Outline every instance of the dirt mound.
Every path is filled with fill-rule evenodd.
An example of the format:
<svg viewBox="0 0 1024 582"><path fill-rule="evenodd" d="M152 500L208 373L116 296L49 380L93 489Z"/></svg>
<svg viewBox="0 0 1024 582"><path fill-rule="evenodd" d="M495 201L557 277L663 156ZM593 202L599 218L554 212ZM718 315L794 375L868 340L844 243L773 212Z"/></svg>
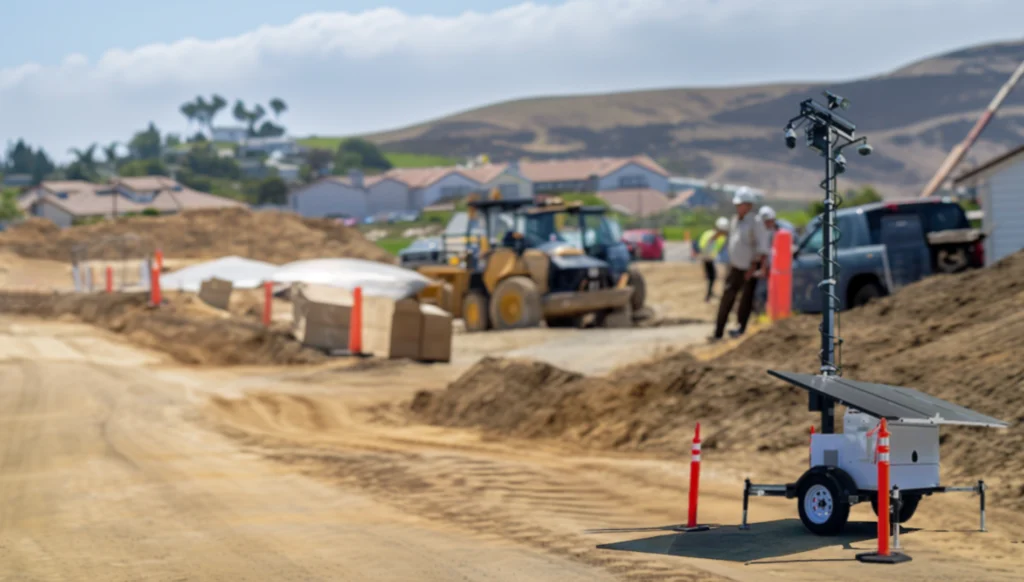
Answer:
<svg viewBox="0 0 1024 582"><path fill-rule="evenodd" d="M485 359L440 393L420 392L410 407L419 418L440 425L474 427L517 437L555 437L591 447L686 452L695 420L706 428L705 448L738 451L781 451L806 447L808 426L818 423L817 415L806 411L806 393L767 376L766 369L817 373L818 317L802 316L787 320L751 337L732 351L704 363L684 352L618 370L606 377L586 378L541 363ZM952 276L936 276L909 287L893 296L842 315L842 336L846 341L842 364L846 377L913 387L1016 424L1008 431L954 428L943 430L943 468L953 477L985 476L1018 506L1024 507L1024 363L1019 350L1024 341L1024 253L1019 253L988 269Z"/></svg>
<svg viewBox="0 0 1024 582"><path fill-rule="evenodd" d="M171 296L168 303L157 309L148 309L148 295L144 293L83 295L74 294L2 293L0 297L0 312L49 318L70 316L124 335L139 345L164 352L183 363L206 365L256 365L317 363L327 359L322 353L303 346L282 329L267 330L255 321L241 319L206 305L192 296Z"/></svg>
<svg viewBox="0 0 1024 582"><path fill-rule="evenodd" d="M357 258L394 263L394 257L365 239L359 231L327 219L306 219L293 214L277 212L255 212L242 208L193 211L158 217L139 216L64 229L45 219L33 218L12 227L0 234L0 249L6 248L24 257L68 261L75 246L84 243L90 244L90 258L114 259L145 255L159 247L167 257L204 259L235 255L276 263L315 258ZM132 235L137 238L131 242L110 239Z"/></svg>

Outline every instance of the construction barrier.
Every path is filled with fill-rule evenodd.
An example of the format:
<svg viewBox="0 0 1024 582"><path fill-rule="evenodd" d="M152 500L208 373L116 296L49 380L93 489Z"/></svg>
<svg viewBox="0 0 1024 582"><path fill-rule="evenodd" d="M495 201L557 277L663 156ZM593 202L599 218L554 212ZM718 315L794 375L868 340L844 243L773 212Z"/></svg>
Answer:
<svg viewBox="0 0 1024 582"><path fill-rule="evenodd" d="M878 544L876 552L859 554L855 557L860 561L871 563L898 563L910 561L910 557L904 554L891 551L889 546L891 533L890 520L890 434L887 429L887 420L883 418L878 429L877 462L877 532ZM899 526L898 514L895 519L897 529Z"/></svg>
<svg viewBox="0 0 1024 582"><path fill-rule="evenodd" d="M273 282L269 281L265 281L263 286L264 288L264 303L262 317L263 325L267 327L271 326L272 314Z"/></svg>
<svg viewBox="0 0 1024 582"><path fill-rule="evenodd" d="M113 292L113 267L108 265L105 270L105 292L109 293Z"/></svg>
<svg viewBox="0 0 1024 582"><path fill-rule="evenodd" d="M349 323L349 335L348 350L352 355L362 355L363 307L362 287L356 287L353 292L352 297L352 306Z"/></svg>
<svg viewBox="0 0 1024 582"><path fill-rule="evenodd" d="M154 258L156 266L159 272L163 273L163 254L161 249L157 249L154 254Z"/></svg>
<svg viewBox="0 0 1024 582"><path fill-rule="evenodd" d="M789 317L791 311L792 297L792 234L787 230L781 229L774 235L771 267L768 284L768 315L773 322Z"/></svg>

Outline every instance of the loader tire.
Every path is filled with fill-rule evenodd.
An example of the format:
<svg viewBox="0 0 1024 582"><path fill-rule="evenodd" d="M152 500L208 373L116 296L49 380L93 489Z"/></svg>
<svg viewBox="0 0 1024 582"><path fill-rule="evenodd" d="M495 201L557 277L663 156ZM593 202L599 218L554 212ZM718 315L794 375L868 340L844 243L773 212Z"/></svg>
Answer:
<svg viewBox="0 0 1024 582"><path fill-rule="evenodd" d="M643 275L634 268L628 269L628 285L634 289L630 300L632 311L637 312L644 307L646 299L646 284Z"/></svg>
<svg viewBox="0 0 1024 582"><path fill-rule="evenodd" d="M465 327L467 332L475 332L486 331L490 326L489 307L486 295L478 291L471 291L464 297L462 310Z"/></svg>
<svg viewBox="0 0 1024 582"><path fill-rule="evenodd" d="M490 306L490 318L493 328L497 330L517 329L539 327L542 317L542 304L539 290L535 282L526 276L512 276L498 283L491 297Z"/></svg>

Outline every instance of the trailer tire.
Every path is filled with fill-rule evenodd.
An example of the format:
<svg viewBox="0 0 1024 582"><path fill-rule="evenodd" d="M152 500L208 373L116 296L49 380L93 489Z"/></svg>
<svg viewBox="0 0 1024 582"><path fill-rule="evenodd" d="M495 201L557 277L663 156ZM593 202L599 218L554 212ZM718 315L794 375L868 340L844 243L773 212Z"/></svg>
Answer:
<svg viewBox="0 0 1024 582"><path fill-rule="evenodd" d="M915 513L921 499L921 495L908 495L900 497L902 505L898 517L898 523L906 523L912 518ZM878 512L878 504L877 497L871 498L871 506L877 518Z"/></svg>
<svg viewBox="0 0 1024 582"><path fill-rule="evenodd" d="M800 518L805 527L814 534L822 536L832 536L840 533L848 521L850 509L849 498L844 493L844 488L836 477L826 472L813 472L805 475L800 482L797 499Z"/></svg>

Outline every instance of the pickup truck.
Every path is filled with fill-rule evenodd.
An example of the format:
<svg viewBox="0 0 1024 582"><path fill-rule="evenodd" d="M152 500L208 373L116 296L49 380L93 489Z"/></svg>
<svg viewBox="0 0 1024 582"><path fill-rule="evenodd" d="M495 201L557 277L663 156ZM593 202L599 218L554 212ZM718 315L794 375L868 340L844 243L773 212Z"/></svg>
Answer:
<svg viewBox="0 0 1024 582"><path fill-rule="evenodd" d="M980 231L972 228L964 210L956 203L947 199L927 198L903 202L883 202L836 210L839 239L836 252L838 264L837 293L841 309L864 305L874 298L893 293L901 287L934 273L952 273L984 265L982 241L984 237ZM804 235L795 246L792 266L793 310L804 313L820 313L822 308L821 291L817 288L822 278L822 260L818 253L822 245L823 235L820 216L808 223Z"/></svg>

